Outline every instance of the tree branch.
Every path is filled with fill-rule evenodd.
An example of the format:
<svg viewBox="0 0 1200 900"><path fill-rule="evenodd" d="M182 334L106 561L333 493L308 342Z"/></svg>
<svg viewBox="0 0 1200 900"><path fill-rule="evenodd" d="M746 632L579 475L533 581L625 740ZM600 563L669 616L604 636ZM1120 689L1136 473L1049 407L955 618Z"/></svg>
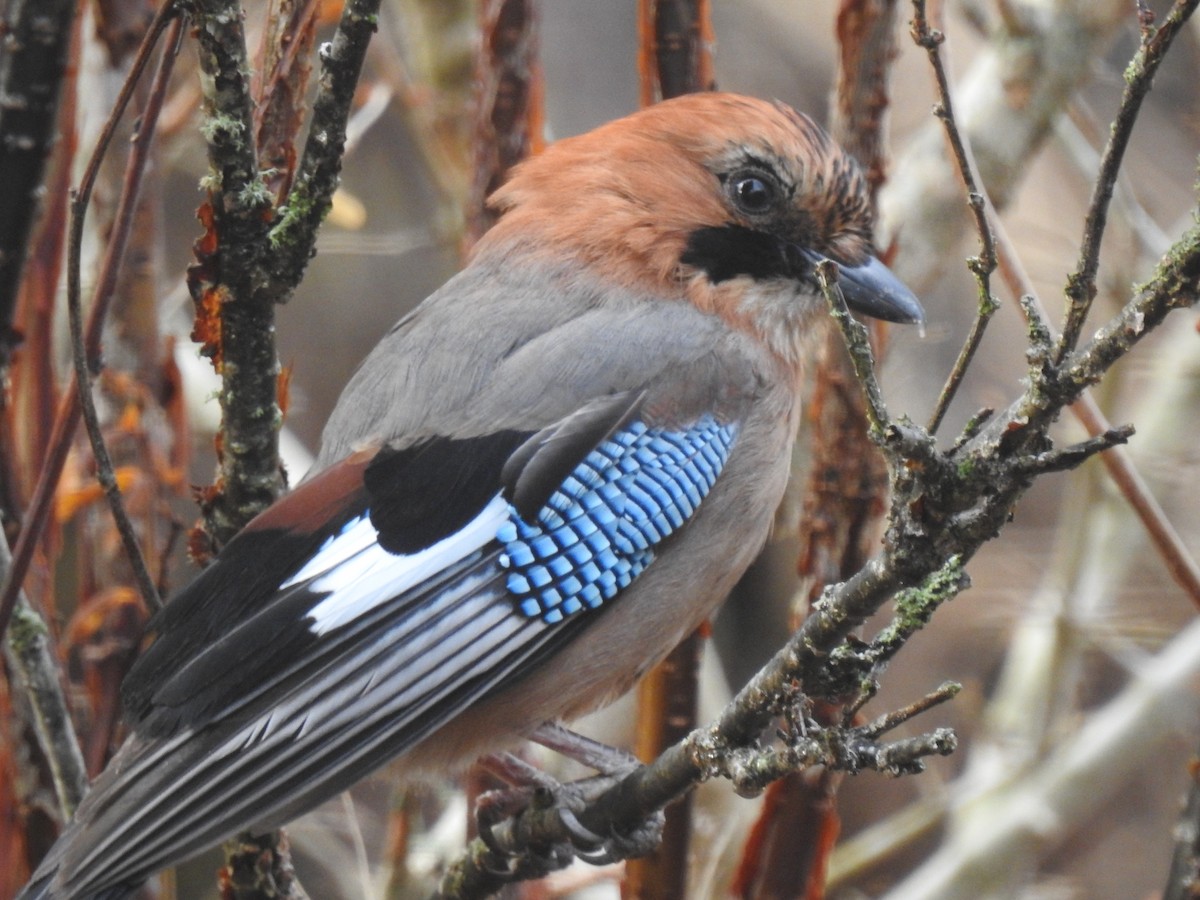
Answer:
<svg viewBox="0 0 1200 900"><path fill-rule="evenodd" d="M1111 128L1108 142L1102 155L1099 176L1095 181L1086 219L1079 262L1076 271L1068 277L1066 293L1068 304L1066 317L1055 355L1059 363L1074 348L1095 295L1100 248L1107 222L1107 212L1120 169L1142 102L1149 91L1158 68L1175 37L1196 8L1200 0L1176 0L1162 26L1152 28L1153 15L1140 4L1142 31L1142 44L1123 74L1126 82L1119 110Z"/></svg>
<svg viewBox="0 0 1200 900"><path fill-rule="evenodd" d="M295 183L268 236L272 252L268 257L270 290L277 302L286 302L299 282L314 251L318 228L328 211L338 184L346 135L346 125L369 42L376 29L380 0L347 0L334 39L320 47L322 74L312 113L307 139L299 165Z"/></svg>
<svg viewBox="0 0 1200 900"><path fill-rule="evenodd" d="M56 113L77 4L75 0L18 0L7 4L0 25L4 46L0 53L0 372L8 372L11 354L21 339L12 328L17 295L32 227L40 202L44 164L56 139Z"/></svg>

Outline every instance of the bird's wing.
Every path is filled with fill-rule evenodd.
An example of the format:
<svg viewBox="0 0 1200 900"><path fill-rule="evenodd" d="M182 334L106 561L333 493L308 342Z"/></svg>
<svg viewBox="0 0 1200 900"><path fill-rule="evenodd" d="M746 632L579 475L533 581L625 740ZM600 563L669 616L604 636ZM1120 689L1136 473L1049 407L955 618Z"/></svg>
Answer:
<svg viewBox="0 0 1200 900"><path fill-rule="evenodd" d="M61 868L79 892L136 879L253 824L280 823L345 788L413 745L487 693L505 687L587 627L650 564L663 544L691 518L719 475L738 435L738 425L708 412L673 412L670 423L652 409L667 395L653 378L647 389L599 396L537 432L507 429L467 438L433 438L353 455L307 482L253 523L224 549L215 564L166 607L154 626L158 636L127 679L126 698L134 735L81 808L78 827L90 832L69 843Z"/></svg>

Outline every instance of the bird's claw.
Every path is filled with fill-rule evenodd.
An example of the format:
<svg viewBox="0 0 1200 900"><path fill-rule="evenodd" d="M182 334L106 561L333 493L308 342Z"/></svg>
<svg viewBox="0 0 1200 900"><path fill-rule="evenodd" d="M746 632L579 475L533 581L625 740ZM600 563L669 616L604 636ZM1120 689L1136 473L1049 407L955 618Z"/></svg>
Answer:
<svg viewBox="0 0 1200 900"><path fill-rule="evenodd" d="M603 776L568 785L556 784L552 787L544 780L536 786L490 792L481 796L476 812L479 837L493 855L490 871L503 877L532 872L543 874L566 866L575 856L592 865L602 865L646 854L658 846L666 819L661 811L647 818L632 833L601 835L584 825L579 817L585 806L587 797L612 779Z"/></svg>
<svg viewBox="0 0 1200 900"><path fill-rule="evenodd" d="M665 824L665 813L660 810L645 819L632 831L626 834L611 832L608 838L599 841L599 845L596 850L586 852L577 847L577 857L592 865L600 866L647 855L655 850L660 845Z"/></svg>

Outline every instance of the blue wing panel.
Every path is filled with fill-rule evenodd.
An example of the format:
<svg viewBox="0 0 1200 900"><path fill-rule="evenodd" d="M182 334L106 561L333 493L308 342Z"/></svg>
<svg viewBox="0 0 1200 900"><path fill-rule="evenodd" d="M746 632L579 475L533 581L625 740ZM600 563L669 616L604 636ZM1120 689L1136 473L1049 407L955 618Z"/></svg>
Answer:
<svg viewBox="0 0 1200 900"><path fill-rule="evenodd" d="M530 522L510 508L509 519L496 534L504 549L499 561L507 571L506 587L523 613L551 624L581 610L598 607L632 582L654 558L656 546L682 526L692 516L717 479L736 437L736 426L719 424L712 416L705 416L683 431L648 427L642 422L630 422L595 448L569 475Z"/></svg>

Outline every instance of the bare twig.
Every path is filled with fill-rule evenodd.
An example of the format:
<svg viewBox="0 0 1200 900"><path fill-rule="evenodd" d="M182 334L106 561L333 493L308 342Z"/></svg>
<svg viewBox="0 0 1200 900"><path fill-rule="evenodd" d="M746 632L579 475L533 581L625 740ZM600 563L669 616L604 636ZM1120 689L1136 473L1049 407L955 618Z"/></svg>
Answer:
<svg viewBox="0 0 1200 900"><path fill-rule="evenodd" d="M1123 159L1144 98L1151 88L1158 67L1176 36L1199 4L1200 0L1176 0L1161 27L1153 28L1149 12L1143 16L1141 46L1125 71L1126 86L1102 156L1099 176L1095 181L1085 223L1079 262L1076 269L1068 278L1066 290L1068 305L1063 328L1054 357L1060 363L1075 346L1096 293L1096 277L1099 265L1100 248L1106 226L1108 209Z"/></svg>
<svg viewBox="0 0 1200 900"><path fill-rule="evenodd" d="M1188 595L1194 605L1200 610L1200 566L1156 499L1125 448L1116 447L1099 457L1117 488L1134 511L1172 578ZM1002 223L997 220L995 233L1000 275L1014 297L1023 297L1022 310L1035 310L1039 320L1045 322L1048 315ZM1095 437L1113 429L1090 391L1084 391L1069 409L1091 437Z"/></svg>
<svg viewBox="0 0 1200 900"><path fill-rule="evenodd" d="M87 166L79 188L72 196L67 265L67 302L72 341L72 353L83 418L96 462L97 478L105 493L140 592L148 610L161 608L161 600L140 548L135 530L126 512L91 392L91 380L98 368L98 345L89 347L85 338L81 306L80 265L85 217L100 164L106 153L124 108L115 108ZM94 297L92 309L108 310L133 220L139 191L157 122L183 32L183 20L175 15L171 4L165 4L150 29L143 47L153 47L166 25L170 23L167 39L130 151L121 192ZM129 84L136 84L145 64L135 66L129 77Z"/></svg>
<svg viewBox="0 0 1200 900"><path fill-rule="evenodd" d="M943 123L960 179L967 192L968 205L974 217L980 244L979 256L968 258L967 264L978 284L978 312L970 332L938 397L927 428L932 433L936 433L952 401L981 342L988 323L1000 305L991 291L990 277L997 264L993 233L989 223L989 204L982 192L973 154L956 121L949 82L941 51L945 34L930 26L925 0L914 0L912 31L914 41L927 52L937 89L938 101L933 112Z"/></svg>
<svg viewBox="0 0 1200 900"><path fill-rule="evenodd" d="M1036 156L1068 101L1094 73L1094 65L1129 18L1130 0L1094 0L1085 4L1055 1L1046 3L1004 3L986 44L956 82L957 121L975 155L982 184L998 209L1004 209L1031 168L1027 162ZM931 122L912 137L894 165L893 175L880 197L882 232L897 244L895 267L899 275L920 295L961 258L957 250L973 232L958 180L946 176L952 164L941 122Z"/></svg>

